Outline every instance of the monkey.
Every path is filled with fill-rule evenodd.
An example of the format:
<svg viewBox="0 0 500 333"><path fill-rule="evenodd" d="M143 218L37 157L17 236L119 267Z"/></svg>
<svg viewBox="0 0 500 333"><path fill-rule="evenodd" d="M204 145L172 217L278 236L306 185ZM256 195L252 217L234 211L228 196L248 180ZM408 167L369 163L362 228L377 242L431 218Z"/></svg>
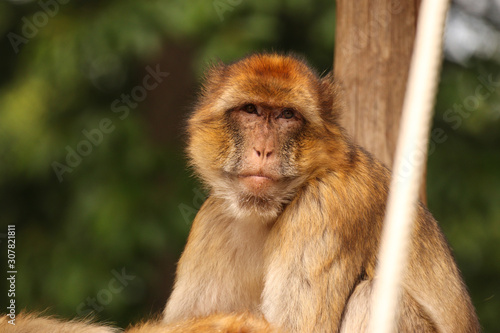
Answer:
<svg viewBox="0 0 500 333"><path fill-rule="evenodd" d="M388 168L352 140L338 122L345 108L338 87L332 74L321 77L299 56L274 53L252 54L232 64L215 63L208 70L197 104L187 123L187 153L190 165L208 190L209 195L194 219L185 248L178 263L173 290L164 310L163 323L170 323L220 313L248 312L263 316L272 325L289 332L365 332L370 315L371 297L391 174ZM398 332L480 332L480 327L472 302L447 242L436 221L424 205L419 203L416 210L407 267L404 273L396 320Z"/></svg>

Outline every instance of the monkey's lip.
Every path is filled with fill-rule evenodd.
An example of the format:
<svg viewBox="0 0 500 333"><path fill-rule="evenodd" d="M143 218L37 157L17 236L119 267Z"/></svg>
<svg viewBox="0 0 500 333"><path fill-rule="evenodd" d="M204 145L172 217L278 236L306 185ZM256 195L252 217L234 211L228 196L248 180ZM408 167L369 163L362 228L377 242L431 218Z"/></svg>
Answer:
<svg viewBox="0 0 500 333"><path fill-rule="evenodd" d="M267 180L274 181L274 178L270 176L262 174L242 174L237 176L240 178L245 179L245 178L255 180L263 180L261 181Z"/></svg>
<svg viewBox="0 0 500 333"><path fill-rule="evenodd" d="M260 192L264 190L270 186L271 184L275 182L275 180L271 177L266 175L260 174L244 174L237 176L240 180L246 187L252 191L256 192Z"/></svg>

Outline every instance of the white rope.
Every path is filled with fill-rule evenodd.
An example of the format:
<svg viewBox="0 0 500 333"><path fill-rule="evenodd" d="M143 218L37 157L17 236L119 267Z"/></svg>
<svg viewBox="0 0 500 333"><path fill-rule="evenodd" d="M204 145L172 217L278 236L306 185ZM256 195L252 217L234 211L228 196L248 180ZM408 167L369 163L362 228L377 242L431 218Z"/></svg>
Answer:
<svg viewBox="0 0 500 333"><path fill-rule="evenodd" d="M391 333L395 331L395 315L399 298L401 280L406 268L409 245L420 185L423 179L424 164L426 159L429 131L441 62L442 39L445 21L449 0L423 0L420 9L417 27L417 31L404 103L398 142L381 242L379 257L379 263L376 274L371 313L370 331L378 333Z"/></svg>

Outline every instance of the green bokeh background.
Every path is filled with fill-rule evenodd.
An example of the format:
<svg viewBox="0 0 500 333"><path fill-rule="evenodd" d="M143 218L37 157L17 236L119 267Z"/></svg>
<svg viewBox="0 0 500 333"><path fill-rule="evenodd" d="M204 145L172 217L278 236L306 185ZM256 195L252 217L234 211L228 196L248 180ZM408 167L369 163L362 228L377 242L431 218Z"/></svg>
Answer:
<svg viewBox="0 0 500 333"><path fill-rule="evenodd" d="M319 72L331 71L334 40L335 16L334 1L276 0L154 1L112 0L49 0L40 2L0 1L0 181L0 245L2 268L7 259L6 237L7 225L16 225L17 309L35 310L70 318L94 309L95 317L124 327L162 309L171 288L176 261L184 245L191 221L204 196L201 188L185 165L183 123L194 102L202 69L212 60L232 61L251 52L267 50L290 51L305 55ZM500 83L500 67L494 62L472 58L466 66L444 62L434 123L445 137L433 148L428 165L428 198L430 209L439 221L453 248L486 332L500 332L497 323L500 310L500 88L493 85L487 98L470 106L482 75ZM129 107L127 117L113 111L112 104L138 89L148 73L148 68L170 73L144 99ZM66 164L68 150L83 149L84 131L94 132L106 117L113 127L91 146L92 150L58 179L53 162ZM448 118L455 105L469 105L469 110L453 122ZM3 313L7 304L5 276L1 296ZM129 277L121 281L115 277L123 272Z"/></svg>

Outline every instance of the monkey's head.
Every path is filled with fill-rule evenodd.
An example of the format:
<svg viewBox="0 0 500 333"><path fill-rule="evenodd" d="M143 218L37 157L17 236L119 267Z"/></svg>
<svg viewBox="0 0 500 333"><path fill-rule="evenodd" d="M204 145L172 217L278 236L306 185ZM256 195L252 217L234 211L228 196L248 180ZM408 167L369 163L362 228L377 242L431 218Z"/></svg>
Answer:
<svg viewBox="0 0 500 333"><path fill-rule="evenodd" d="M233 214L241 216L259 216L268 221L277 217L284 207L295 195L307 178L312 177L323 168L321 161L331 159L331 139L337 137L340 131L336 121L337 113L334 109L334 90L331 76L321 79L302 61L294 57L274 54L256 54L229 65L218 64L209 69L198 105L188 124L189 139L188 152L192 165L211 190L211 194L229 201L228 207Z"/></svg>

